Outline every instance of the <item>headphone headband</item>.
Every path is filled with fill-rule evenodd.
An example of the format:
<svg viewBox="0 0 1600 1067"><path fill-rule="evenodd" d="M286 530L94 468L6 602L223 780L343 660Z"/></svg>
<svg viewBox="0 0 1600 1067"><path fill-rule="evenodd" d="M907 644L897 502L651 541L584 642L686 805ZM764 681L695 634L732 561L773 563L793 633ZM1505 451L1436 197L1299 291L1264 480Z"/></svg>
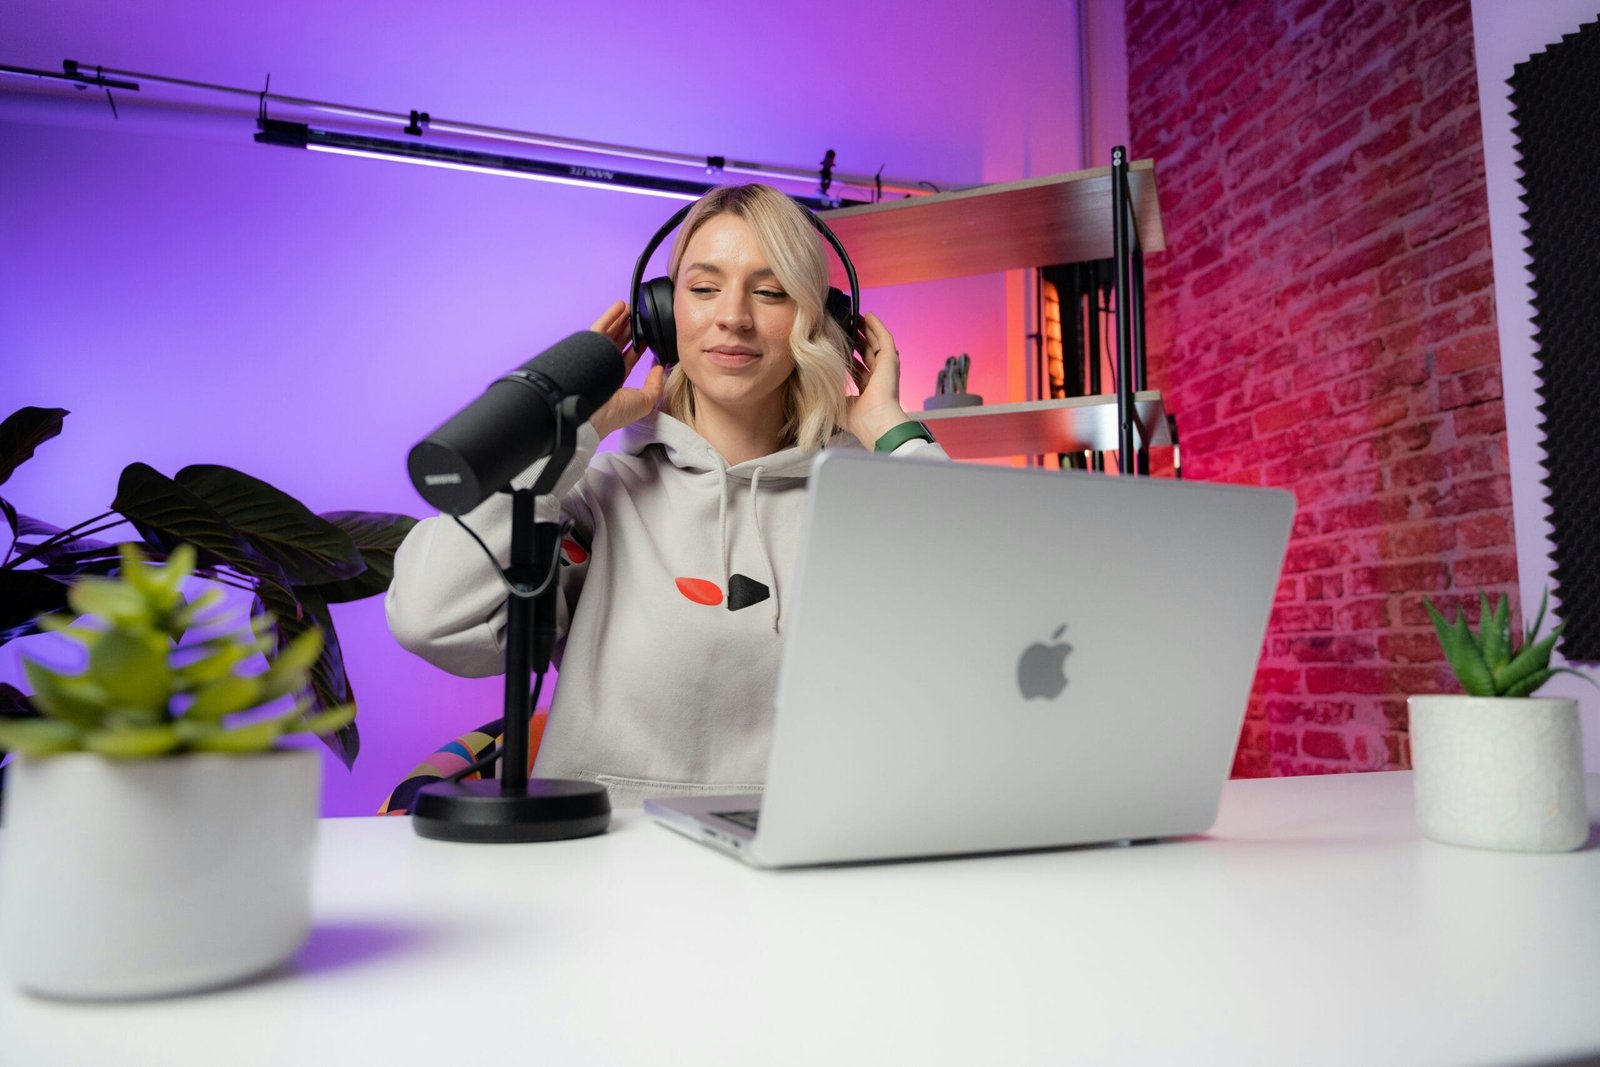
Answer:
<svg viewBox="0 0 1600 1067"><path fill-rule="evenodd" d="M639 257L632 275L629 292L629 300L632 310L632 331L636 343L644 335L641 308L640 291L644 273L651 257L665 239L686 217L698 201L692 202L677 210L652 236Z"/></svg>

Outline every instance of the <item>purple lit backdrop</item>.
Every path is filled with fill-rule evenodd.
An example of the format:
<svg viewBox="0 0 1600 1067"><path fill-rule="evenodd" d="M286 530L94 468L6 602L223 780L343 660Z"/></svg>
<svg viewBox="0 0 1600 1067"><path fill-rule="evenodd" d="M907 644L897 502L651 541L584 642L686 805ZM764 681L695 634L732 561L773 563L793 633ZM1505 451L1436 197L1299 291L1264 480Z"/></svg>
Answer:
<svg viewBox="0 0 1600 1067"><path fill-rule="evenodd" d="M72 410L66 429L4 488L24 512L64 524L98 513L111 498L121 466L140 459L169 474L193 461L231 464L280 486L313 507L426 512L403 473L409 445L503 371L589 320L624 290L637 249L675 205L663 200L257 147L245 118L134 115L115 123L101 93L39 92L30 82L0 82L0 406L61 406ZM333 7L296 0L250 11L202 2L163 3L124 15L105 2L31 0L8 8L0 63L56 70L64 60L255 88L270 70L274 92L631 145L809 167L834 147L842 169L960 184L1047 174L1081 166L1075 8L1058 0L1009 0L930 16L925 4L862 5L843 20L834 6L705 4L688 12L645 3L607 12L584 5L361 3ZM325 812L365 815L434 744L499 713L499 680L451 679L401 651L388 636L378 599L334 609L361 710L363 753L352 773L329 760ZM1005 281L997 276L868 291L864 304L886 318L906 355L906 406L917 406L947 354L972 352L975 390L993 399L1018 395ZM20 641L0 651L0 680L17 681Z"/></svg>

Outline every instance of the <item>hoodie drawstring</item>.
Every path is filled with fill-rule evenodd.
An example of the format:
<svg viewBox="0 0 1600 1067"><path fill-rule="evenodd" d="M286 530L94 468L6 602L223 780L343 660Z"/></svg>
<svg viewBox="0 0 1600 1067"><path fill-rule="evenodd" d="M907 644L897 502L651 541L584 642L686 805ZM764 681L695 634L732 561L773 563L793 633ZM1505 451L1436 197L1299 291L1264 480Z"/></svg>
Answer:
<svg viewBox="0 0 1600 1067"><path fill-rule="evenodd" d="M757 496L761 477L766 468L758 465L754 470L751 481L751 510L757 540L766 574L772 608L772 625L774 632L780 632L779 623L781 613L778 588L768 548L761 525Z"/></svg>
<svg viewBox="0 0 1600 1067"><path fill-rule="evenodd" d="M730 591L730 555L728 541L728 481L727 470L724 466L719 472L719 527L722 574L721 586L726 597Z"/></svg>

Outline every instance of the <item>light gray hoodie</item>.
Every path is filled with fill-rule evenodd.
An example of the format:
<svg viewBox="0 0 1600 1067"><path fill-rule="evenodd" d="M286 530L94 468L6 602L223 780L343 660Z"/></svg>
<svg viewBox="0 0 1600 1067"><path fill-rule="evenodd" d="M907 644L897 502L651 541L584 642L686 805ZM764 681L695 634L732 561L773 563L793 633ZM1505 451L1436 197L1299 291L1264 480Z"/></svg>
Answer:
<svg viewBox="0 0 1600 1067"><path fill-rule="evenodd" d="M574 523L563 550L556 655L560 681L534 769L537 776L590 779L608 786L614 806L635 806L646 796L758 791L764 779L778 666L784 597L790 588L812 451L792 448L730 467L693 428L660 413L624 429L620 451L596 455L597 437L587 424L580 430L577 453L557 489L561 512ZM484 677L504 670L505 591L481 550L447 517L419 522L398 551L386 608L390 628L403 646L451 673ZM463 518L504 563L510 543L510 497L499 493ZM903 444L895 453L944 456L939 446L918 440ZM853 436L838 434L827 447L860 448ZM517 478L515 485L531 485L542 463ZM540 518L554 518L553 501L544 500Z"/></svg>

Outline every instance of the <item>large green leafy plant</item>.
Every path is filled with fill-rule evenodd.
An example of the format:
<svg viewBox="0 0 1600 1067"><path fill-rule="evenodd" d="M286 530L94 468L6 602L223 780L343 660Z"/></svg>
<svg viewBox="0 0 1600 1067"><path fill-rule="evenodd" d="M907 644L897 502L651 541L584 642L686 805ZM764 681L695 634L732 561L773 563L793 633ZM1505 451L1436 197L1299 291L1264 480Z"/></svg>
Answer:
<svg viewBox="0 0 1600 1067"><path fill-rule="evenodd" d="M247 753L268 750L285 734L304 732L328 735L351 724L356 710L351 704L312 713L312 698L302 694L324 643L319 629L306 629L278 650L273 617L261 612L240 628L233 613L219 607L224 596L215 588L187 601L182 586L194 571L197 554L191 545L179 545L160 567L151 565L134 545L124 544L119 553L122 565L119 577L83 577L69 590L68 603L77 620L69 623L62 615L45 616L41 624L86 649L84 670L69 673L26 659L25 669L44 717L34 720L0 720L0 747L35 758L68 751L89 751L111 758L144 758L183 752ZM266 657L265 669L258 669L256 657Z"/></svg>
<svg viewBox="0 0 1600 1067"><path fill-rule="evenodd" d="M1538 614L1518 645L1514 643L1507 597L1503 594L1492 607L1487 594L1480 594L1480 614L1477 634L1472 631L1460 610L1449 622L1426 596L1423 603L1434 625L1441 647L1461 686L1468 695L1490 697L1529 697L1558 672L1588 678L1580 672L1562 667L1551 667L1549 661L1564 626L1558 625L1548 636L1540 637L1548 600L1548 591L1542 597Z"/></svg>
<svg viewBox="0 0 1600 1067"><path fill-rule="evenodd" d="M394 551L416 520L404 515L355 511L315 514L294 498L261 480L221 465L193 465L168 478L142 462L125 466L107 511L64 529L24 514L2 497L0 506L12 540L0 562L0 644L41 631L40 617L71 612L71 589L85 578L119 573L125 564L118 543L135 543L143 557L162 562L184 542L197 548L193 574L254 593L260 609L277 619L271 638L280 657L306 632L321 631L322 643L306 677L307 716L355 703L328 605L361 599L385 591L392 576ZM45 442L60 434L67 410L24 407L0 422L0 485ZM352 721L323 738L348 767L359 752L359 735ZM0 720L34 717L38 712L18 689L0 685ZM100 540L96 535L130 524L138 539Z"/></svg>

